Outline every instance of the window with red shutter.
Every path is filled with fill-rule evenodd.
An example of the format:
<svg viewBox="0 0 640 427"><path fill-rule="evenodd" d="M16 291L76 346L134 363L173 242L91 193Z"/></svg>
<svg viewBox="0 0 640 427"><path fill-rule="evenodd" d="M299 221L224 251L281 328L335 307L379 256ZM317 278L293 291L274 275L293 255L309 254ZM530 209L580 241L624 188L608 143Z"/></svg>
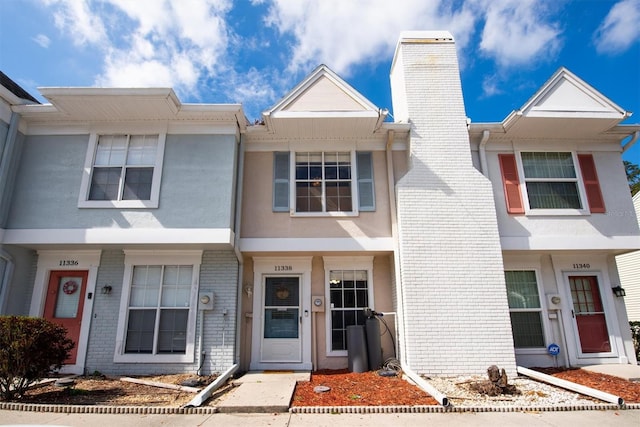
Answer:
<svg viewBox="0 0 640 427"><path fill-rule="evenodd" d="M578 159L589 206L591 213L605 213L605 205L601 191L593 157L591 154L579 154Z"/></svg>

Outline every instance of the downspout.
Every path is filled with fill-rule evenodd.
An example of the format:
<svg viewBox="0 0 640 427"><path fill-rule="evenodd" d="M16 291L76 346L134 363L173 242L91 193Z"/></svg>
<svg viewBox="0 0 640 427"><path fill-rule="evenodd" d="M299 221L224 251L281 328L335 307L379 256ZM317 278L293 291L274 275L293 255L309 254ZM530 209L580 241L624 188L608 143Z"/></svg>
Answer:
<svg viewBox="0 0 640 427"><path fill-rule="evenodd" d="M631 139L622 147L622 152L624 153L633 146L638 139L640 135L640 131L637 131L632 134L633 135Z"/></svg>
<svg viewBox="0 0 640 427"><path fill-rule="evenodd" d="M482 138L479 145L479 151L481 167L481 172L488 178L488 170L486 154L486 145L489 139L490 131L485 129L482 134Z"/></svg>
<svg viewBox="0 0 640 427"><path fill-rule="evenodd" d="M622 406L625 402L621 397L598 390L558 378L523 367L517 366L517 371L518 373L540 381L585 395Z"/></svg>
<svg viewBox="0 0 640 427"><path fill-rule="evenodd" d="M449 402L447 397L432 386L409 367L405 354L406 344L406 338L404 322L404 304L402 288L400 254L400 248L398 236L397 213L395 186L395 181L392 154L392 148L394 141L394 130L389 130L387 134L386 157L390 213L391 221L392 236L394 248L394 265L396 289L396 295L398 308L396 311L396 324L399 331L399 336L396 341L399 347L400 336L405 344L396 353L400 358L403 373L427 393L436 399L442 406L449 406Z"/></svg>
<svg viewBox="0 0 640 427"><path fill-rule="evenodd" d="M239 152L237 166L236 199L235 222L234 251L238 260L238 279L236 293L237 291L236 314L236 336L234 354L234 362L237 367L240 363L240 353L242 322L243 274L244 266L243 256L239 248L239 244L241 229L242 198L243 194L244 155L245 146L242 134L240 134Z"/></svg>

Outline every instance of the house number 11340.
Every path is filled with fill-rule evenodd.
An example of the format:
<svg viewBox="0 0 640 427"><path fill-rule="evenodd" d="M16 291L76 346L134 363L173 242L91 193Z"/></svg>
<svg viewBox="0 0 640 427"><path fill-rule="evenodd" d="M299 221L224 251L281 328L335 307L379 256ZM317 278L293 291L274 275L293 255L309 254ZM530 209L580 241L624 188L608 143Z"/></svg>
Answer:
<svg viewBox="0 0 640 427"><path fill-rule="evenodd" d="M573 264L573 268L576 269L588 269L590 268L590 264L588 263L575 263L577 264Z"/></svg>

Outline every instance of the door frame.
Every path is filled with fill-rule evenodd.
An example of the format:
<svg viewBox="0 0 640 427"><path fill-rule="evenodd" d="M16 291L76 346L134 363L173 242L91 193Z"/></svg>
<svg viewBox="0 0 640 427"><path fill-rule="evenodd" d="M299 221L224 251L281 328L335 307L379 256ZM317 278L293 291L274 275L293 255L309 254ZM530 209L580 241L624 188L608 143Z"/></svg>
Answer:
<svg viewBox="0 0 640 427"><path fill-rule="evenodd" d="M579 250L568 254L550 255L552 268L554 272L557 285L557 291L561 296L561 331L566 349L563 349L568 357L569 366L583 366L591 364L612 364L616 363L627 364L629 360L625 353L625 348L620 327L620 321L617 309L617 302L611 290L612 284L608 272L611 268L615 268L615 262L611 264L611 255L607 254L581 253ZM580 344L577 334L577 327L571 313L573 306L568 276L587 276L591 275L597 278L612 349L611 353L592 355L582 355L579 349Z"/></svg>
<svg viewBox="0 0 640 427"><path fill-rule="evenodd" d="M253 309L250 370L312 370L311 351L312 338L311 333L311 281L312 257L253 257ZM278 276L299 276L300 296L300 313L301 319L299 332L301 341L301 362L262 362L262 346L264 307L264 285L266 277L276 277Z"/></svg>
<svg viewBox="0 0 640 427"><path fill-rule="evenodd" d="M77 344L77 356L75 365L63 365L59 372L73 374L83 374L86 362L86 354L94 301L98 267L100 262L101 250L71 250L67 251L55 250L42 250L37 252L38 258L36 274L29 313L30 316L43 317L46 295L51 271L76 271L80 270L87 271L87 283L85 294L81 297L85 298L79 339Z"/></svg>

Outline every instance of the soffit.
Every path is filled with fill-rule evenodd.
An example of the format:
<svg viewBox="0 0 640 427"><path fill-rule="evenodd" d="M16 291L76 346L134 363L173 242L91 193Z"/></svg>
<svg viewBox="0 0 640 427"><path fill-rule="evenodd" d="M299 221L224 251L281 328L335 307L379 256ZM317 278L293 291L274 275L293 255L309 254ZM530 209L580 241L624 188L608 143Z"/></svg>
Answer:
<svg viewBox="0 0 640 427"><path fill-rule="evenodd" d="M247 124L240 104L182 104L171 88L126 89L116 88L43 88L39 90L45 98L50 101L51 105L27 105L13 108L30 122L64 121L69 122L111 122L159 120L198 120L220 122L238 122L242 128Z"/></svg>

